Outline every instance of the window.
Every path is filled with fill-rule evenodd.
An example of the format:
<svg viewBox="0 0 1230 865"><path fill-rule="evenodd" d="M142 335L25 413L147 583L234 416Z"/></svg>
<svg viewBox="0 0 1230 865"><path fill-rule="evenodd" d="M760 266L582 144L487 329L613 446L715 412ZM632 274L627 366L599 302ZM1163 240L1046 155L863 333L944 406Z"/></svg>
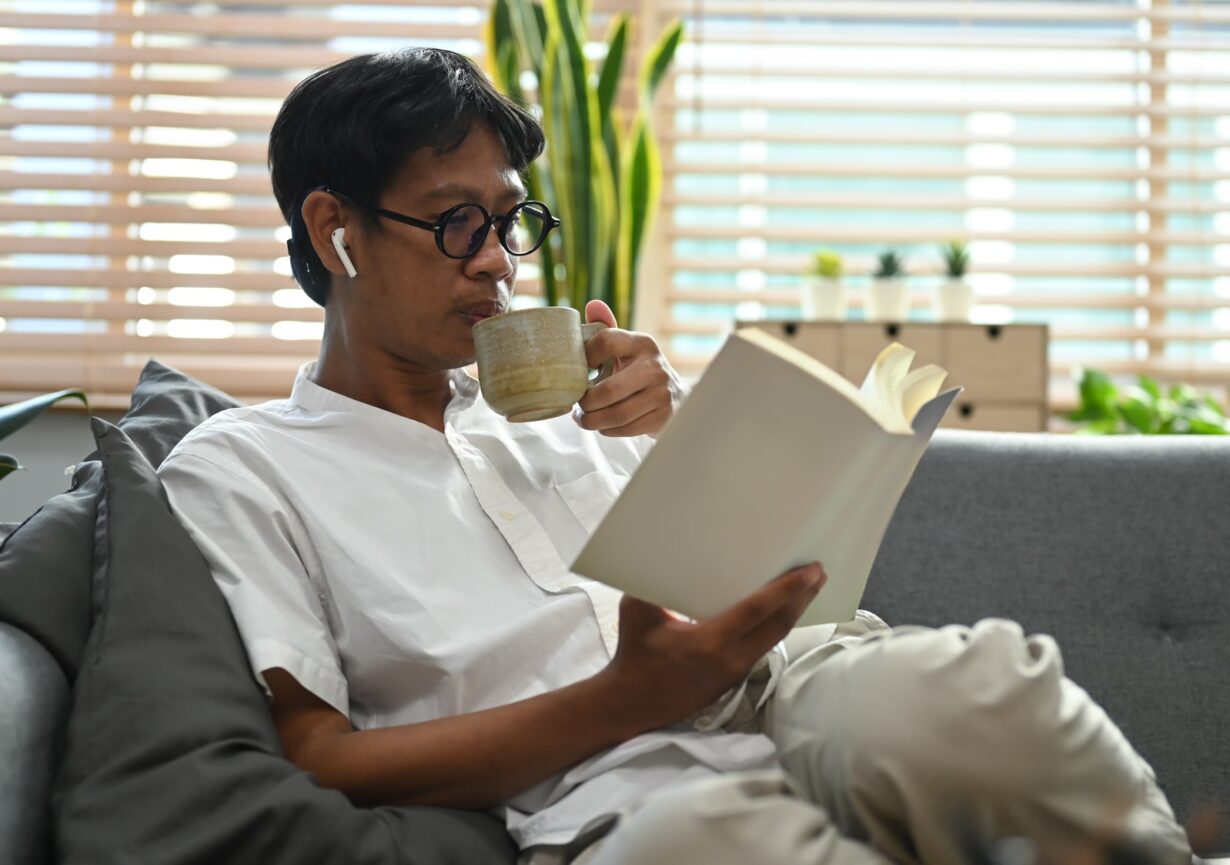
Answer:
<svg viewBox="0 0 1230 865"><path fill-rule="evenodd" d="M1230 4L1224 0L654 0L597 1L594 33L613 9L632 9L653 34L672 16L685 18L687 39L658 104L665 168L664 199L642 281L641 324L659 336L682 371L697 375L737 318L798 316L798 287L808 254L823 246L843 252L856 293L877 252L891 246L906 254L919 317L928 318L927 291L940 280L937 245L957 235L971 240L978 320L1050 322L1053 404L1070 405L1075 365L1219 386L1230 380L1230 81ZM0 129L0 399L80 383L103 405L122 405L143 361L152 354L250 400L286 393L298 364L314 355L322 316L289 278L284 228L269 191L264 155L267 130L285 92L311 70L362 51L429 43L481 56L486 5L454 0L279 3L231 0L206 5L166 0L0 0ZM519 291L535 292L532 267Z"/></svg>
<svg viewBox="0 0 1230 865"><path fill-rule="evenodd" d="M668 287L657 325L682 370L701 370L734 320L799 316L798 285L809 253L828 246L844 254L856 298L877 253L890 246L906 254L920 319L928 319L927 291L942 278L937 246L955 236L971 240L977 320L1051 323L1052 404L1061 409L1074 401L1073 367L1083 365L1215 385L1230 379L1230 87L1230 3L1100 0L1058 3L1035 0L800 2L793 0L665 0L663 8L686 16L690 38L679 57L673 97L662 106L669 176L660 227Z"/></svg>
<svg viewBox="0 0 1230 865"><path fill-rule="evenodd" d="M124 407L142 364L152 355L250 401L287 394L299 364L315 356L324 316L290 278L286 228L272 198L265 162L268 129L285 94L309 72L355 54L424 43L481 56L485 7L460 0L271 3L237 0L208 4L162 0L0 0L0 142L0 400L68 386L84 386L96 407ZM611 9L631 6L630 0L599 0L594 32L603 32ZM535 293L532 267L517 291Z"/></svg>

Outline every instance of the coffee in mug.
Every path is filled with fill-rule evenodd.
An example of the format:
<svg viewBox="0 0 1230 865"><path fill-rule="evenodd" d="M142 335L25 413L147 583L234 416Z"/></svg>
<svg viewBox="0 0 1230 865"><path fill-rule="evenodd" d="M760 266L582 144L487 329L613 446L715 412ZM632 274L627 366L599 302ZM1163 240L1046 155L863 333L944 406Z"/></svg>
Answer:
<svg viewBox="0 0 1230 865"><path fill-rule="evenodd" d="M553 306L522 309L484 319L474 324L472 329L482 395L492 409L512 422L536 421L567 414L592 386L610 375L615 362L606 362L596 378L591 379L584 344L607 325L600 322L583 324L579 312L574 308Z"/></svg>

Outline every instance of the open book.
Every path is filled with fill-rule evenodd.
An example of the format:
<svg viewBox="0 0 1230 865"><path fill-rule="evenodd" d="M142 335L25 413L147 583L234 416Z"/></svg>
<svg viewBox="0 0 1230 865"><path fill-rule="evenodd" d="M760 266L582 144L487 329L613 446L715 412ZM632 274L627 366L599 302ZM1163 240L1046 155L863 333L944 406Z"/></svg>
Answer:
<svg viewBox="0 0 1230 865"><path fill-rule="evenodd" d="M880 354L859 388L814 358L759 330L745 329L731 335L571 566L575 572L694 618L714 616L789 568L819 559L829 580L800 620L800 625L848 621L853 617L892 514L925 448L960 388L938 394L946 371L933 365L910 370L915 352L894 342Z"/></svg>

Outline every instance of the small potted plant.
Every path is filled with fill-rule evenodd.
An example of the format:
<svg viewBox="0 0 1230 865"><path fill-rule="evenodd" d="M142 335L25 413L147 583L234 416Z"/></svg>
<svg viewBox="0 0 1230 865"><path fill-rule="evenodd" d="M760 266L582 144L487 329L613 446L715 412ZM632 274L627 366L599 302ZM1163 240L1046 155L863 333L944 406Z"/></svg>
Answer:
<svg viewBox="0 0 1230 865"><path fill-rule="evenodd" d="M830 249L823 249L815 253L804 276L802 303L805 318L815 320L842 320L846 313L846 295L842 278L843 264L840 254Z"/></svg>
<svg viewBox="0 0 1230 865"><path fill-rule="evenodd" d="M973 304L973 291L966 278L970 260L968 244L961 239L953 239L940 247L941 255L944 262L946 280L937 287L935 297L935 308L936 318L941 321L968 321Z"/></svg>
<svg viewBox="0 0 1230 865"><path fill-rule="evenodd" d="M909 299L902 260L895 250L889 249L879 255L868 294L867 319L875 321L899 322L907 318L909 310Z"/></svg>

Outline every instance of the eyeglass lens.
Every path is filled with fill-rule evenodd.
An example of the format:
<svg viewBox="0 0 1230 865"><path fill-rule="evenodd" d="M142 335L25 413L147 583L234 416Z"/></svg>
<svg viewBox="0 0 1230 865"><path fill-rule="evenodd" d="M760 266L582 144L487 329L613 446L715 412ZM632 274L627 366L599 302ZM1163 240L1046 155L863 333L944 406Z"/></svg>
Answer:
<svg viewBox="0 0 1230 865"><path fill-rule="evenodd" d="M546 215L541 208L529 203L525 203L511 209L498 229L504 248L513 255L526 255L539 247L549 228ZM485 241L489 228L485 214L481 208L475 205L465 205L456 209L448 218L441 236L445 253L453 257L462 258L475 254Z"/></svg>

